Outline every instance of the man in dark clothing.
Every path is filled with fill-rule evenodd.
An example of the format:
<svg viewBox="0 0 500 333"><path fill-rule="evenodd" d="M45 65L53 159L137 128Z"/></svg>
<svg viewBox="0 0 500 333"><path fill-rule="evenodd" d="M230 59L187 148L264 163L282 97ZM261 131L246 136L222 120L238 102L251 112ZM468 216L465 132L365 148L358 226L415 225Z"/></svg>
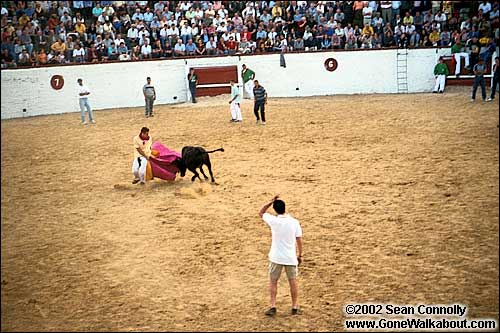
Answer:
<svg viewBox="0 0 500 333"><path fill-rule="evenodd" d="M486 71L486 66L482 58L479 58L478 63L473 67L473 71L475 76L473 86L472 97L471 102L475 102L476 93L478 86L481 86L482 97L484 102L486 99L486 91L484 78L484 74Z"/></svg>
<svg viewBox="0 0 500 333"><path fill-rule="evenodd" d="M196 87L198 82L198 78L195 72L194 68L191 68L187 78L188 78L189 83L189 87L191 94L192 98L192 102L194 103L198 102L196 100Z"/></svg>
<svg viewBox="0 0 500 333"><path fill-rule="evenodd" d="M259 123L262 118L262 125L265 125L265 104L267 104L267 93L263 86L260 85L258 80L255 80L254 83L255 87L253 88L254 102L254 113L256 117L256 124L260 124ZM260 110L260 118L259 115L259 108Z"/></svg>

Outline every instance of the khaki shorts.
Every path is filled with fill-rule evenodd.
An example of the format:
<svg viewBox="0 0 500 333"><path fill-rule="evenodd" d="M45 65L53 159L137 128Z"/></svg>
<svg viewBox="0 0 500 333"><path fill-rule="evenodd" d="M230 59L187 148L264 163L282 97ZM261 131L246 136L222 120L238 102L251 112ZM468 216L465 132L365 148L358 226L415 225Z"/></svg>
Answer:
<svg viewBox="0 0 500 333"><path fill-rule="evenodd" d="M275 281L279 280L279 278L281 274L282 269L284 266L287 276L288 280L297 278L298 273L298 269L296 265L283 265L270 262L269 265L269 275L271 280Z"/></svg>

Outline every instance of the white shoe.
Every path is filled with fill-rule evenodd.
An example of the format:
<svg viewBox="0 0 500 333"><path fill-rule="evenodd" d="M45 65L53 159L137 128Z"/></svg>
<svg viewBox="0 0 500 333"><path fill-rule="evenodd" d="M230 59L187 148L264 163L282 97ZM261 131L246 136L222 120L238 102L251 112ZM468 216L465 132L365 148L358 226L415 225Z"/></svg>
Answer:
<svg viewBox="0 0 500 333"><path fill-rule="evenodd" d="M87 123L88 122L84 121L80 123L83 125L87 125Z"/></svg>
<svg viewBox="0 0 500 333"><path fill-rule="evenodd" d="M486 101L488 102L494 100L492 98L488 98Z"/></svg>
<svg viewBox="0 0 500 333"><path fill-rule="evenodd" d="M262 125L266 125L266 122L262 122Z"/></svg>
<svg viewBox="0 0 500 333"><path fill-rule="evenodd" d="M475 98L474 100L473 98L469 101L474 102L475 102Z"/></svg>
<svg viewBox="0 0 500 333"><path fill-rule="evenodd" d="M97 123L93 120L91 120L90 123L94 124Z"/></svg>
<svg viewBox="0 0 500 333"><path fill-rule="evenodd" d="M256 124L259 124L260 122L260 120L256 120Z"/></svg>

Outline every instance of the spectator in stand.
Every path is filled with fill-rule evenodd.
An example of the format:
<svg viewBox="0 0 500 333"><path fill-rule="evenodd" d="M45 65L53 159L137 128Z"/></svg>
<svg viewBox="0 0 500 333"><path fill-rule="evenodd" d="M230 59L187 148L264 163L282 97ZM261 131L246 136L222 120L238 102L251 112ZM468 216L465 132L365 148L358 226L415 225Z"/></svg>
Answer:
<svg viewBox="0 0 500 333"><path fill-rule="evenodd" d="M420 41L421 37L417 30L415 29L410 29L412 28L406 30L410 33L409 46L412 47L419 47L420 45Z"/></svg>
<svg viewBox="0 0 500 333"><path fill-rule="evenodd" d="M368 2L364 2L364 6L362 10L363 20L363 25L371 25L372 21L373 10L368 4Z"/></svg>
<svg viewBox="0 0 500 333"><path fill-rule="evenodd" d="M19 55L19 59L17 60L17 64L22 67L32 66L32 62L31 57L26 49L23 49Z"/></svg>
<svg viewBox="0 0 500 333"><path fill-rule="evenodd" d="M141 47L141 59L151 59L152 57L152 49L150 44L149 46L149 41L148 43L147 39Z"/></svg>
<svg viewBox="0 0 500 333"><path fill-rule="evenodd" d="M185 51L186 55L191 56L197 55L196 54L197 47L196 44L194 44L192 39L190 39L187 42L186 46L185 44Z"/></svg>
<svg viewBox="0 0 500 333"><path fill-rule="evenodd" d="M385 23L391 23L392 21L392 1L380 1L381 15L384 22Z"/></svg>
<svg viewBox="0 0 500 333"><path fill-rule="evenodd" d="M218 55L217 44L214 39L214 36L210 36L209 40L206 44L205 48L206 48L207 55Z"/></svg>
<svg viewBox="0 0 500 333"><path fill-rule="evenodd" d="M98 54L96 48L96 44L93 42L92 42L87 52L87 61L91 63L96 63L99 61Z"/></svg>
<svg viewBox="0 0 500 333"><path fill-rule="evenodd" d="M236 53L238 45L239 44L235 41L233 36L230 36L228 41L225 44L225 45L227 48L228 55L233 55Z"/></svg>
<svg viewBox="0 0 500 333"><path fill-rule="evenodd" d="M127 37L128 47L131 48L139 44L139 32L135 23L133 24L130 25L132 26L128 29L127 33Z"/></svg>
<svg viewBox="0 0 500 333"><path fill-rule="evenodd" d="M92 10L92 15L94 18L94 20L96 20L100 17L103 12L103 9L102 9L99 1L96 1L95 7Z"/></svg>
<svg viewBox="0 0 500 333"><path fill-rule="evenodd" d="M413 18L413 24L415 25L416 29L419 33L421 32L424 24L424 18L421 14L420 11L416 11L415 14L415 16Z"/></svg>
<svg viewBox="0 0 500 333"><path fill-rule="evenodd" d="M246 38L247 37L242 37L242 38L238 44L238 54L248 54L252 52L251 46L250 45Z"/></svg>
<svg viewBox="0 0 500 333"><path fill-rule="evenodd" d="M440 35L437 29L433 29L429 36L429 40L432 44L434 46L438 46L438 45L440 42Z"/></svg>
<svg viewBox="0 0 500 333"><path fill-rule="evenodd" d="M65 43L66 47L65 56L66 61L68 62L72 62L73 58L73 52L75 48L77 43L74 41L72 36L70 35L68 35Z"/></svg>
<svg viewBox="0 0 500 333"><path fill-rule="evenodd" d="M380 24L381 28L382 26L383 28L384 22L381 16L380 12L376 12L372 20L371 25L374 27L378 25L376 24Z"/></svg>
<svg viewBox="0 0 500 333"><path fill-rule="evenodd" d="M174 47L174 51L173 56L176 57L181 57L186 55L186 51L185 46L183 43L182 39L179 38L177 41L176 45Z"/></svg>
<svg viewBox="0 0 500 333"><path fill-rule="evenodd" d="M35 51L39 51L42 49L47 50L47 37L44 35L42 30L37 30L36 35L35 37L34 35L34 40L33 48Z"/></svg>
<svg viewBox="0 0 500 333"><path fill-rule="evenodd" d="M372 36L374 34L374 30L372 26L368 23L366 24L365 24L363 29L362 31L362 35L368 36Z"/></svg>
<svg viewBox="0 0 500 333"><path fill-rule="evenodd" d="M58 38L57 42L51 45L51 50L52 50L57 53L64 55L66 51L66 45L61 38Z"/></svg>
<svg viewBox="0 0 500 333"><path fill-rule="evenodd" d="M128 48L127 47L124 42L125 41L121 41L120 43L119 41L119 47L118 45L117 51L119 55L126 54L130 53L129 52Z"/></svg>
<svg viewBox="0 0 500 333"><path fill-rule="evenodd" d="M111 42L110 46L107 48L107 52L106 59L111 61L118 60L118 53L117 48L114 42Z"/></svg>
<svg viewBox="0 0 500 333"><path fill-rule="evenodd" d="M443 28L443 30L440 35L440 46L445 47L450 46L451 42L451 35L449 31L445 28Z"/></svg>
<svg viewBox="0 0 500 333"><path fill-rule="evenodd" d="M304 49L304 42L302 38L300 37L299 37L294 40L294 42L293 47L294 51L303 51Z"/></svg>
<svg viewBox="0 0 500 333"><path fill-rule="evenodd" d="M457 39L469 48L474 37L482 41L479 52L484 57L490 57L498 41L499 30L498 13L498 0L493 3L487 1L470 8L467 14L462 4L451 1L439 2L405 1L361 1L323 2L292 1L287 3L281 1L255 2L229 2L229 11L220 3L182 1L177 7L168 2L155 3L154 8L148 8L148 2L119 2L107 1L99 2L93 9L91 1L75 1L68 7L65 2L56 3L52 6L45 2L35 2L34 6L20 2L13 10L5 10L2 19L3 35L14 36L22 40L20 45L11 43L12 55L16 57L25 49L30 53L44 47L49 51L57 38L61 38L64 43L70 35L74 43L81 43L84 50L92 41L96 41L96 50L101 61L107 58L108 39L104 50L100 51L97 35L108 33L114 38L118 33L128 35L124 42L133 53L140 55L140 47L135 50L134 45L142 46L147 39L156 56L164 53L167 38L173 46L179 37L184 38L185 45L190 37L196 45L201 39L208 55L214 53L207 45L212 34L220 52L229 54L237 51L227 47L230 35L239 49L252 53L258 51L282 52L285 45L287 50L300 50L303 43L305 49L327 48L331 42L335 48L339 47L338 27L363 23L371 10L370 24L374 29L371 39L372 45L391 46L388 32L380 29L389 23L398 44L404 32L411 48L422 44L440 46L453 45ZM361 30L348 28L340 38L340 47L354 48L353 38L347 43L349 29L353 30L357 46L361 46ZM66 59L71 58L73 51L70 46L66 48ZM432 33L435 28L440 35L437 43L433 38ZM54 52L49 56L52 62L61 58ZM192 32L181 36L178 26ZM247 47L239 47L244 44L243 37L247 40ZM220 41L226 30L230 33ZM472 48L470 63L474 64ZM121 41L116 40L114 45L119 46ZM2 48L7 46L3 37ZM364 37L364 48L368 45ZM496 44L490 42L488 38L492 38ZM413 15L413 25L409 22Z"/></svg>
<svg viewBox="0 0 500 333"><path fill-rule="evenodd" d="M180 36L182 40L183 44L186 44L188 40L193 38L191 25L190 27L188 21L185 21L180 31Z"/></svg>
<svg viewBox="0 0 500 333"><path fill-rule="evenodd" d="M393 25L397 24L396 19L396 17L400 15L401 7L401 1L392 1L392 15L393 21L391 21L392 26Z"/></svg>
<svg viewBox="0 0 500 333"><path fill-rule="evenodd" d="M37 54L35 57L34 61L37 66L39 66L47 64L48 58L47 60L47 55L44 48L42 48Z"/></svg>
<svg viewBox="0 0 500 333"><path fill-rule="evenodd" d="M31 54L33 50L33 46L31 37L28 33L27 29L23 29L20 37L19 38L22 44L27 51L28 54Z"/></svg>
<svg viewBox="0 0 500 333"><path fill-rule="evenodd" d="M446 25L447 23L447 16L443 13L440 11L438 11L434 18L434 22L435 20L440 26L442 30Z"/></svg>
<svg viewBox="0 0 500 333"><path fill-rule="evenodd" d="M80 43L77 43L72 55L74 62L79 63L83 63L85 60L85 50L82 48Z"/></svg>
<svg viewBox="0 0 500 333"><path fill-rule="evenodd" d="M404 17L403 20L403 24L407 25L408 24L412 24L414 23L414 19L412 15L411 16L410 12L406 12Z"/></svg>
<svg viewBox="0 0 500 333"><path fill-rule="evenodd" d="M486 17L491 10L492 9L491 4L489 1L482 1L479 6L478 10L482 10L483 13Z"/></svg>

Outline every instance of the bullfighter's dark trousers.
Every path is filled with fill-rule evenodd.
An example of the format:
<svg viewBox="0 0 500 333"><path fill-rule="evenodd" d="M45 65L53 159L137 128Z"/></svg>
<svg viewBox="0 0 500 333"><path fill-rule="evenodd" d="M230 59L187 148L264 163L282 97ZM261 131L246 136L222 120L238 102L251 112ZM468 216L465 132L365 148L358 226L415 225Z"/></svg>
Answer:
<svg viewBox="0 0 500 333"><path fill-rule="evenodd" d="M257 120L262 120L262 122L265 122L265 101L256 101L254 104L254 113L255 115ZM260 110L260 119L259 116L259 108Z"/></svg>

